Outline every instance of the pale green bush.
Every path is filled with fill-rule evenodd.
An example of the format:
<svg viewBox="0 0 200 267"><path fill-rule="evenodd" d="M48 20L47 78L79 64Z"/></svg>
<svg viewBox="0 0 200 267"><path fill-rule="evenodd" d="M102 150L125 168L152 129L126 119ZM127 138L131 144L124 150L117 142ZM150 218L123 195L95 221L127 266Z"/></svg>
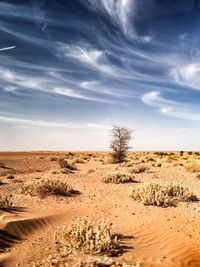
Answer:
<svg viewBox="0 0 200 267"><path fill-rule="evenodd" d="M62 226L58 228L55 235L55 239L58 252L62 255L69 255L74 253L78 251L81 251L87 254L95 255L96 254L108 254L116 247L118 243L116 239L113 234L112 225L109 221L105 220L99 220L96 225L88 220L82 220L78 219L70 224Z"/></svg>
<svg viewBox="0 0 200 267"><path fill-rule="evenodd" d="M74 193L75 193L75 190L65 182L62 181L57 179L56 180L52 179L42 179L40 180L39 180L27 185L22 185L22 193L32 195L30 196L38 195L42 197L48 196L51 195L58 195L69 196Z"/></svg>
<svg viewBox="0 0 200 267"><path fill-rule="evenodd" d="M102 178L102 181L105 183L115 183L113 184L127 183L136 182L134 175L128 173L114 172L112 173L110 173L106 175Z"/></svg>
<svg viewBox="0 0 200 267"><path fill-rule="evenodd" d="M137 165L134 167L130 169L130 173L140 173L145 172L145 171L150 169L150 166L146 164L140 164L138 165Z"/></svg>
<svg viewBox="0 0 200 267"><path fill-rule="evenodd" d="M150 183L140 186L131 188L130 191L130 196L135 200L137 200L141 202L145 205L152 205L166 207L175 205L175 201L195 201L197 200L197 196L190 192L188 188L183 187L179 185L167 184L163 184Z"/></svg>

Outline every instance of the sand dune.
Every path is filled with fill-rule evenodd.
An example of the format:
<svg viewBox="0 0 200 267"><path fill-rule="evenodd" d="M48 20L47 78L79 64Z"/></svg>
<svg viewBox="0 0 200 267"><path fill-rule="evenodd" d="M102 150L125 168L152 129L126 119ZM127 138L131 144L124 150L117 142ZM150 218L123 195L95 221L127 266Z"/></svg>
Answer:
<svg viewBox="0 0 200 267"><path fill-rule="evenodd" d="M134 250L130 252L126 255L122 257L131 262L135 260L140 259L144 267L196 267L200 266L200 252L198 248L198 244L187 238L181 234L163 230L162 225L148 224L140 228L139 226L133 233L134 237L135 237L133 242Z"/></svg>

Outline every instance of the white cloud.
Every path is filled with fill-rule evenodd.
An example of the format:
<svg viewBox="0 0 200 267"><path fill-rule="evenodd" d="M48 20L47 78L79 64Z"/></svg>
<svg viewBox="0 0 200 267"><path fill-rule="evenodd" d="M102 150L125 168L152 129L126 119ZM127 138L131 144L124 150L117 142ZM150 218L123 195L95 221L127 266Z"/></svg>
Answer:
<svg viewBox="0 0 200 267"><path fill-rule="evenodd" d="M130 97L131 95L126 93L122 91L117 88L111 88L102 83L94 81L84 81L80 83L80 86L85 89L101 94L103 94L118 97Z"/></svg>
<svg viewBox="0 0 200 267"><path fill-rule="evenodd" d="M97 101L101 101L100 99L89 97L82 95L76 92L72 89L68 88L54 88L54 92L59 94L74 98L82 99L84 100Z"/></svg>
<svg viewBox="0 0 200 267"><path fill-rule="evenodd" d="M15 86L9 85L11 86L6 86L5 85L4 90L8 92L12 92L16 90L18 88Z"/></svg>
<svg viewBox="0 0 200 267"><path fill-rule="evenodd" d="M145 93L141 98L142 102L148 105L156 107L163 107L163 106L167 107L171 105L180 105L180 103L177 103L177 102L165 99L162 97L160 92L156 91L150 91L152 92Z"/></svg>
<svg viewBox="0 0 200 267"><path fill-rule="evenodd" d="M36 76L34 77L30 75L26 75L19 73L14 72L4 68L0 69L0 80L8 84L4 86L4 90L8 92L9 91L13 91L18 89L28 89L57 94L65 95L65 96L84 100L101 102L104 103L109 103L114 102L108 100L96 97L83 95L83 94L78 92L78 89L74 89L65 87L61 87L65 83L67 82L67 79L60 79L60 81L56 81L55 78L60 78L60 76L50 75L53 77L49 77L49 73L45 74L45 73L40 76ZM81 84L77 84L77 88L79 88ZM76 82L75 84L73 80L73 82L76 87Z"/></svg>
<svg viewBox="0 0 200 267"><path fill-rule="evenodd" d="M170 72L170 76L174 79L175 82L179 84L193 89L200 90L200 63L194 62L186 63L186 62L182 64L177 64L177 66L173 67Z"/></svg>
<svg viewBox="0 0 200 267"><path fill-rule="evenodd" d="M11 124L15 126L37 127L43 127L60 128L79 129L110 129L110 125L106 124L100 124L88 122L79 123L67 122L59 122L49 121L37 120L27 119L19 117L14 117L2 115L0 115L0 121L2 122Z"/></svg>
<svg viewBox="0 0 200 267"><path fill-rule="evenodd" d="M157 108L159 112L165 115L174 117L186 120L195 121L200 121L200 110L198 107L190 106L189 105L174 101L169 100L162 97L161 93L156 91L152 91L145 94L141 97L142 102L150 106Z"/></svg>
<svg viewBox="0 0 200 267"><path fill-rule="evenodd" d="M110 63L107 58L104 52L93 48L89 48L81 46L70 46L62 43L61 48L67 57L71 57L79 61L81 61L94 69L98 70L100 72L105 73L105 74L114 76L119 75L119 73L118 69L111 64Z"/></svg>
<svg viewBox="0 0 200 267"><path fill-rule="evenodd" d="M8 47L0 48L0 52L3 51L10 50L16 48L16 46L12 46Z"/></svg>
<svg viewBox="0 0 200 267"><path fill-rule="evenodd" d="M154 38L150 36L145 36L141 38L143 39L141 40L143 40L148 43L149 42Z"/></svg>
<svg viewBox="0 0 200 267"><path fill-rule="evenodd" d="M114 24L119 26L124 33L124 34L128 36L133 36L131 35L135 34L131 21L135 9L136 1L134 0L89 0L90 6L90 8L94 9L102 13L107 16L109 16Z"/></svg>

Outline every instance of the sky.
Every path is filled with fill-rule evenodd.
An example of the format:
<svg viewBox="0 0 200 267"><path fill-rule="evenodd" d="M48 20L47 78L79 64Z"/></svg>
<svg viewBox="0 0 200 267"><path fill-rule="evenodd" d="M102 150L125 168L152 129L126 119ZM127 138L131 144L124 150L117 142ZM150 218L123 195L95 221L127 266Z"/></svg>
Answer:
<svg viewBox="0 0 200 267"><path fill-rule="evenodd" d="M200 128L200 5L198 0L69 0L2 0L0 4L0 151L42 150L108 150L111 137L110 128L114 125L118 125L133 129L132 150L200 150L199 136Z"/></svg>

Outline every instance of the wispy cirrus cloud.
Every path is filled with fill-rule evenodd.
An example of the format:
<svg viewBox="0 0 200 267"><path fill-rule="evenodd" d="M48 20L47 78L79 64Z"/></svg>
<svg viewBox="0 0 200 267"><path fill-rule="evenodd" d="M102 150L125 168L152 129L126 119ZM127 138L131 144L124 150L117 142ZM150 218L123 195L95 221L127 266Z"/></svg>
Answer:
<svg viewBox="0 0 200 267"><path fill-rule="evenodd" d="M70 123L80 124L81 121L102 121L102 117L111 117L113 121L132 126L143 121L144 117L150 121L153 116L158 126L156 132L162 123L163 131L169 120L172 125L185 124L191 125L193 120L198 122L199 109L198 104L200 83L199 22L199 15L189 0L180 2L179 0L169 1L141 0L84 0L55 1L35 0L17 2L13 0L0 2L0 59L1 63L0 72L0 112L19 114L27 113L27 118L18 115L1 118L1 124L11 125L39 125L45 129L49 127L58 129L67 128L65 119ZM35 116L38 120L31 119Z"/></svg>
<svg viewBox="0 0 200 267"><path fill-rule="evenodd" d="M93 0L88 0L89 4L89 8L98 12L99 12L105 16L109 17L114 25L118 25L121 29L124 34L128 36L132 36L134 32L134 29L131 20L134 15L134 11L136 10L137 1L133 0L108 0L110 1L104 0L97 0L91 1Z"/></svg>
<svg viewBox="0 0 200 267"><path fill-rule="evenodd" d="M0 48L0 52L3 51L10 50L16 48L16 46L8 46L10 47L6 47Z"/></svg>
<svg viewBox="0 0 200 267"><path fill-rule="evenodd" d="M196 90L200 90L200 63L198 62L190 62L174 68L173 67L170 73L173 78L175 82L188 88L190 88Z"/></svg>
<svg viewBox="0 0 200 267"><path fill-rule="evenodd" d="M193 121L200 121L200 108L197 106L193 106L175 101L170 100L163 98L161 92L155 91L150 91L152 92L145 93L141 98L142 102L159 110L159 112L165 115L174 117L186 120Z"/></svg>
<svg viewBox="0 0 200 267"><path fill-rule="evenodd" d="M85 128L92 129L109 129L112 127L108 124L106 124L87 122L78 123L70 122L63 122L47 121L34 119L28 119L20 117L16 117L5 115L1 115L0 113L0 121L4 123L10 124L14 126L32 127L36 128L35 127L59 128L74 129L87 129Z"/></svg>

